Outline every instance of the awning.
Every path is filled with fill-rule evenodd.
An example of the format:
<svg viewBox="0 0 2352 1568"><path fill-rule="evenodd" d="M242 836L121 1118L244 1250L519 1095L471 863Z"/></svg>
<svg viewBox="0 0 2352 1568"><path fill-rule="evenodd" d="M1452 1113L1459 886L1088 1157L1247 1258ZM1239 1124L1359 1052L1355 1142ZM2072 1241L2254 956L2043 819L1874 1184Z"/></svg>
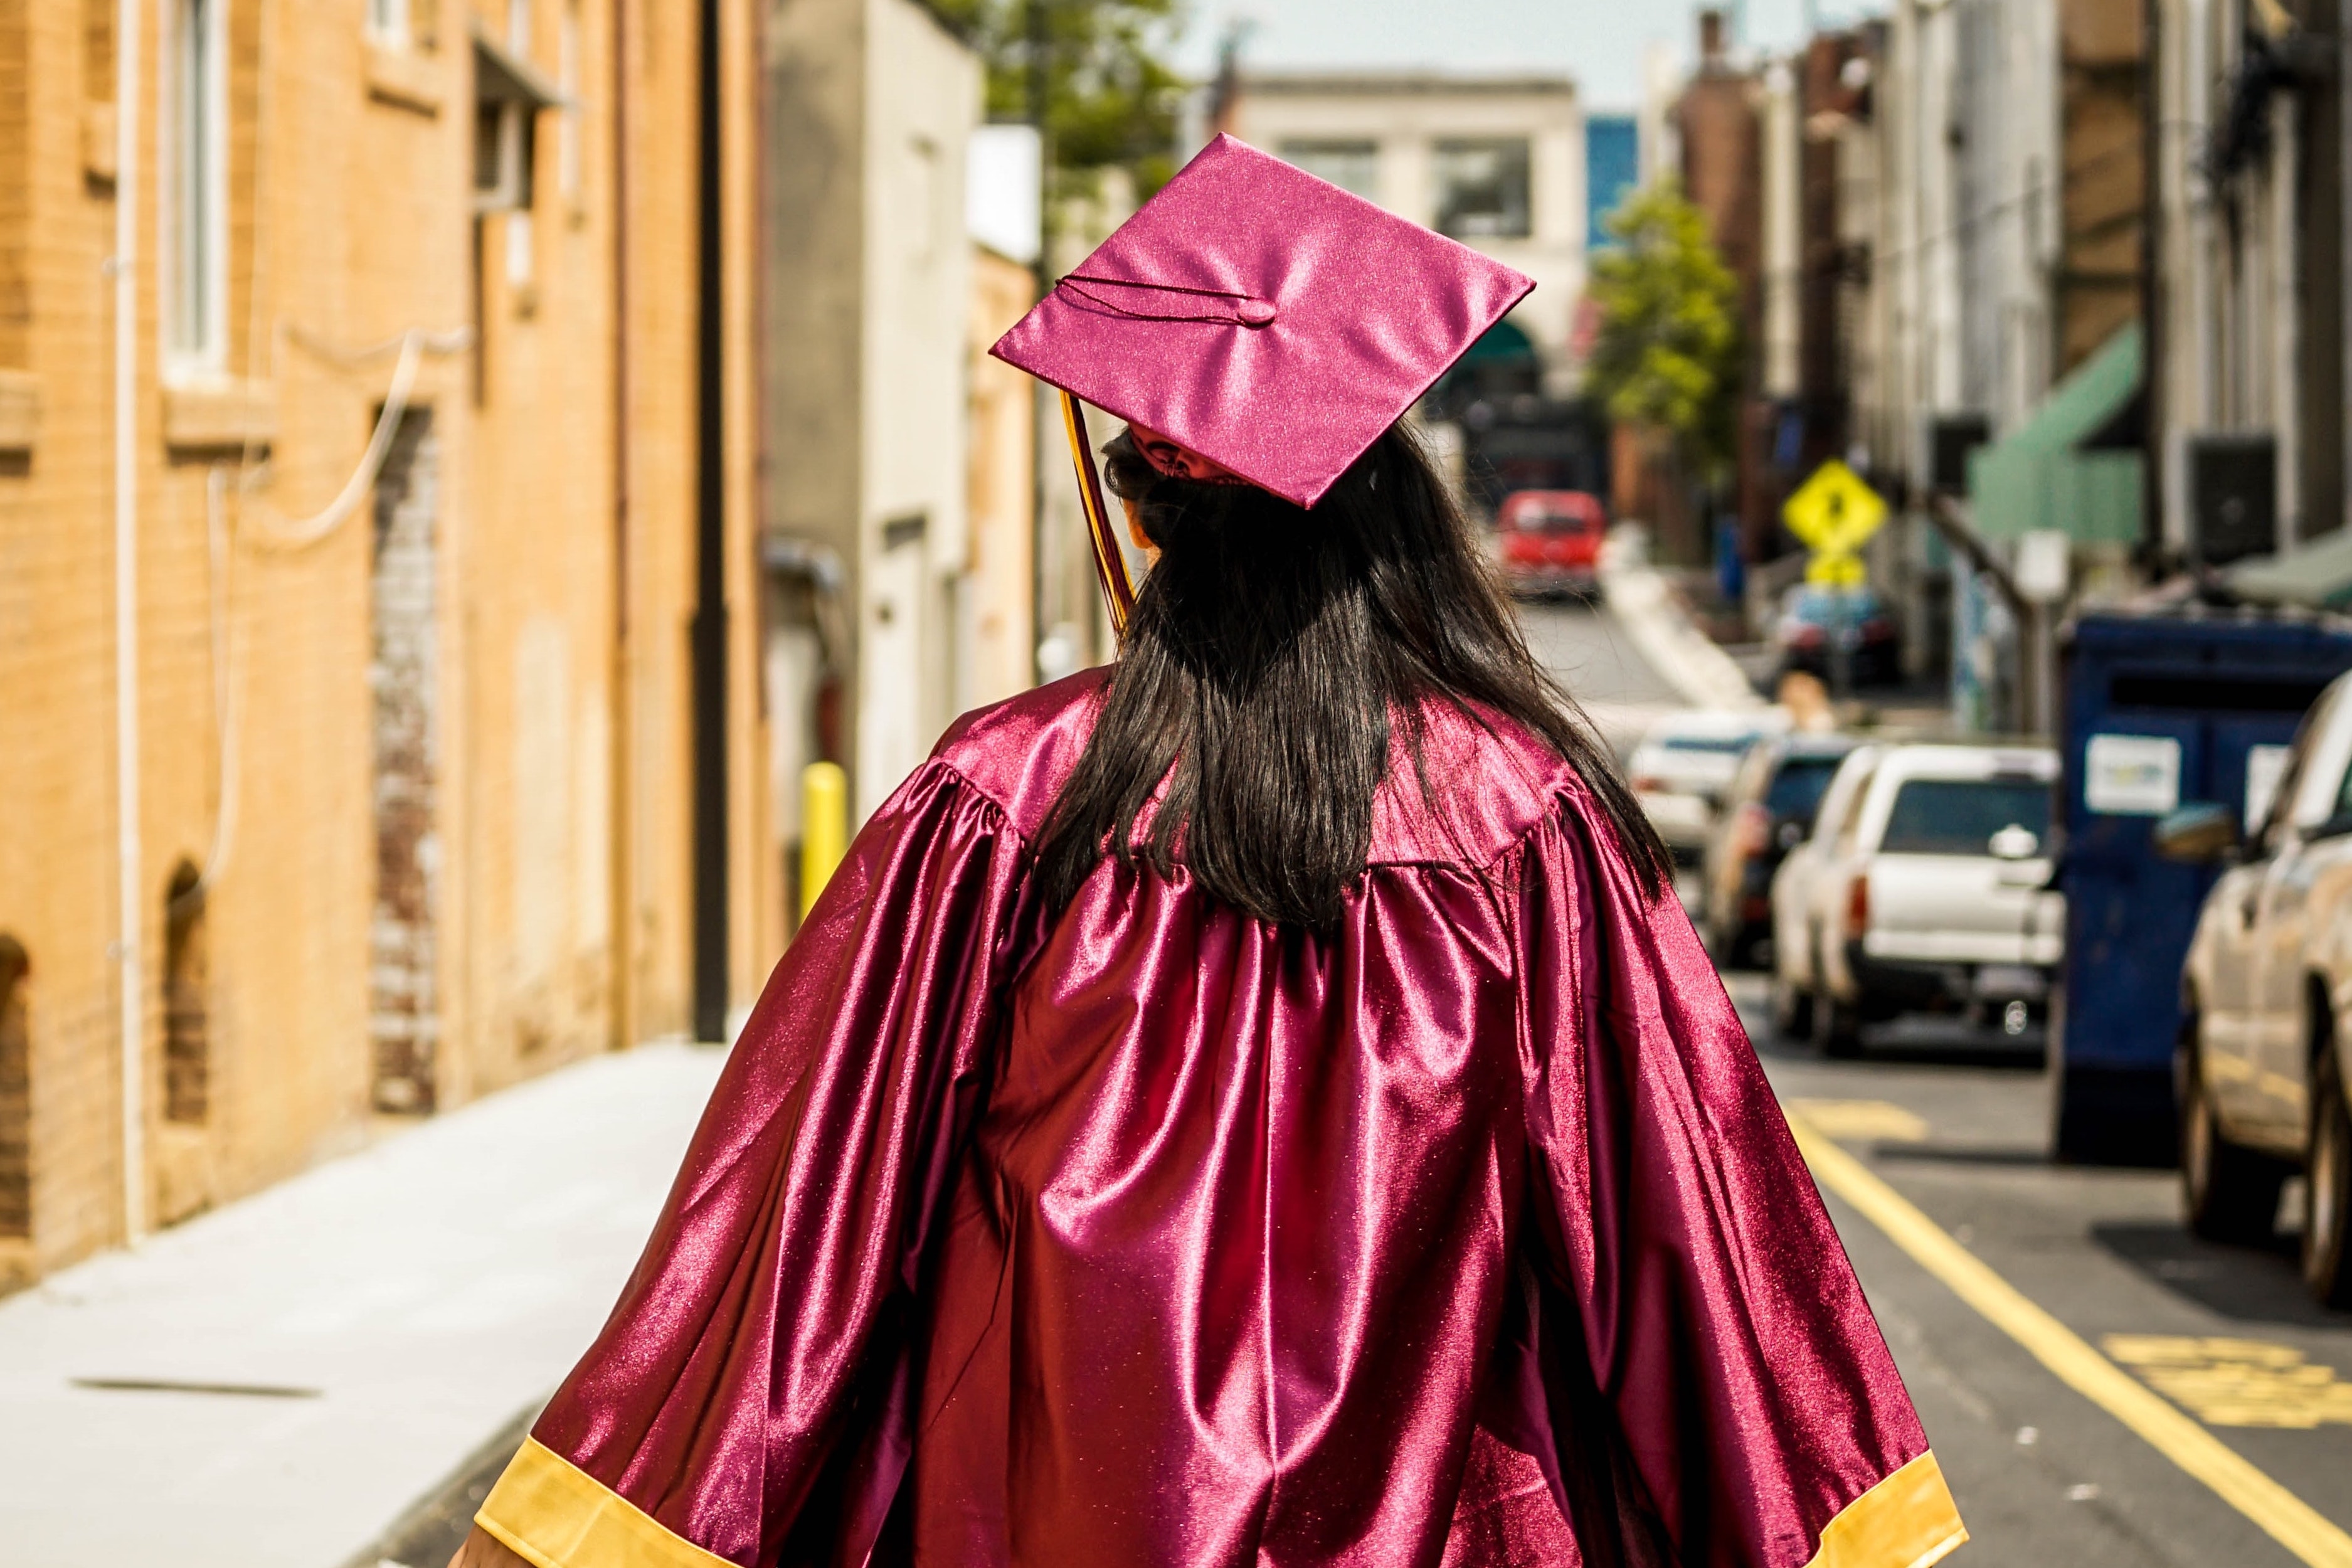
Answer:
<svg viewBox="0 0 2352 1568"><path fill-rule="evenodd" d="M2119 331L2050 394L2035 415L2013 433L1969 456L1969 488L1973 520L1986 536L2010 539L2039 529L2063 531L2079 542L2136 543L2142 533L2143 456L2118 438L2130 428L2132 408L2142 384L2143 362L2141 331L2136 323Z"/></svg>
<svg viewBox="0 0 2352 1568"><path fill-rule="evenodd" d="M2352 609L2352 530L2341 529L2281 555L2251 558L2227 568L2222 574L2227 587L2240 598L2255 603L2326 609Z"/></svg>
<svg viewBox="0 0 2352 1568"><path fill-rule="evenodd" d="M1462 356L1463 363L1535 358L1535 345L1523 330L1506 318L1497 321L1478 338Z"/></svg>
<svg viewBox="0 0 2352 1568"><path fill-rule="evenodd" d="M533 64L492 35L477 17L472 23L471 35L475 53L477 100L486 103L520 103L529 110L566 106L568 101L561 89Z"/></svg>

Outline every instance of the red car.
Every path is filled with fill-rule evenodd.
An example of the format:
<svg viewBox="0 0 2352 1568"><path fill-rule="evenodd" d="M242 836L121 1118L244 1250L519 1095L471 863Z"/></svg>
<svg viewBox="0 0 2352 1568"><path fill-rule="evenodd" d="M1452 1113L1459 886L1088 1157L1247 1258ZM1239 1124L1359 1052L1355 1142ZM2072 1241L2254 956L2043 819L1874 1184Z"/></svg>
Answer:
<svg viewBox="0 0 2352 1568"><path fill-rule="evenodd" d="M1497 511L1496 524L1502 566L1507 584L1515 594L1535 596L1589 592L1596 584L1599 554L1608 523L1601 500L1587 492L1569 490L1521 490L1507 496Z"/></svg>

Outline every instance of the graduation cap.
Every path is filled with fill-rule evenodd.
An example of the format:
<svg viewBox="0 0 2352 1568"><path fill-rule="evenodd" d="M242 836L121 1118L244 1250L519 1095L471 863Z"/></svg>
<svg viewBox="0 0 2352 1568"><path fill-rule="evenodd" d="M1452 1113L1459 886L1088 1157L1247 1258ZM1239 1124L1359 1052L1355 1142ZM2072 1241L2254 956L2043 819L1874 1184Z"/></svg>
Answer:
<svg viewBox="0 0 2352 1568"><path fill-rule="evenodd" d="M1134 596L1090 456L1083 405L1090 404L1296 504L1311 508L1380 436L1535 285L1521 273L1221 133L1001 339L991 352L1059 389L1106 593L1121 630Z"/></svg>

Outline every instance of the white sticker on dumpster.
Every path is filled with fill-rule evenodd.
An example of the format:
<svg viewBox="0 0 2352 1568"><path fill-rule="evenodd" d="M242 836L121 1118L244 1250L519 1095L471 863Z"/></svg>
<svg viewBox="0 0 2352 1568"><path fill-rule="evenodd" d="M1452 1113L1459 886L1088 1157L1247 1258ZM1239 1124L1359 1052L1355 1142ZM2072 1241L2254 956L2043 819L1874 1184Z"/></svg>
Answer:
<svg viewBox="0 0 2352 1568"><path fill-rule="evenodd" d="M2179 806L2181 752L2179 742L2173 738L2100 733L2090 738L2086 748L2084 797L2089 811L2112 815L2162 816Z"/></svg>

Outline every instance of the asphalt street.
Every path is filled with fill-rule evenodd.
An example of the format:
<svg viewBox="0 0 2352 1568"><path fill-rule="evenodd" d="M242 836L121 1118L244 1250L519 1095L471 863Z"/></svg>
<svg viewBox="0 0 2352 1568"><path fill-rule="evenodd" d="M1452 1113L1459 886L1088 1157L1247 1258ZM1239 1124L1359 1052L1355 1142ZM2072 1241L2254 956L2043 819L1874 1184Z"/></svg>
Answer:
<svg viewBox="0 0 2352 1568"><path fill-rule="evenodd" d="M2197 1445L2150 1439L2064 1380L2084 1371L2083 1356L2053 1366L1922 1265L1916 1231L1890 1233L1824 1178L1829 1205L1904 1373L1975 1541L1960 1562L2136 1565L2352 1563L2352 1314L2322 1310L2306 1299L2295 1276L2291 1235L2266 1250L2206 1245L2184 1231L2173 1171L2057 1166L2047 1156L2047 1092L2038 1046L2021 1050L1962 1033L1899 1023L1870 1033L1863 1059L1829 1062L1809 1044L1772 1037L1761 976L1732 975L1730 984L1784 1107L1859 1160L1863 1169L2108 1365L2167 1404L2321 1517L2291 1551L2268 1531L2297 1523L2294 1506L2258 1495L2238 1507L2197 1475Z"/></svg>

